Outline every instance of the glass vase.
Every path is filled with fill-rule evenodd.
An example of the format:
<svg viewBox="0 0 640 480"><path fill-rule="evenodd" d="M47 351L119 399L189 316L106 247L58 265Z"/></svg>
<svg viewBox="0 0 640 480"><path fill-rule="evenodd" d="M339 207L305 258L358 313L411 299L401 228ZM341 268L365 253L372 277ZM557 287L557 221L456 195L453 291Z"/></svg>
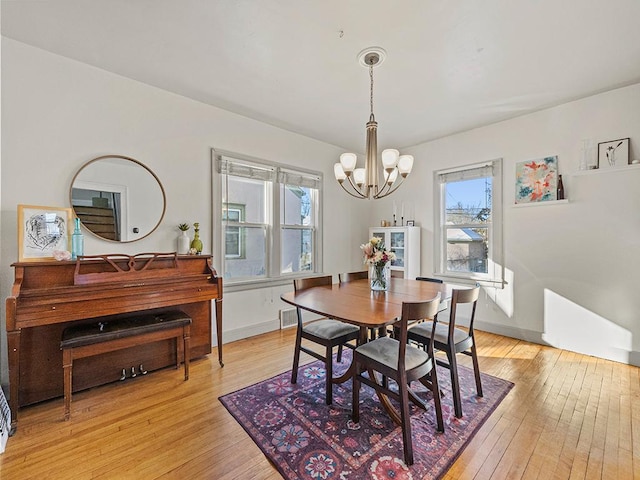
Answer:
<svg viewBox="0 0 640 480"><path fill-rule="evenodd" d="M388 261L385 265L378 265L374 264L370 265L369 270L369 274L370 286L371 290L378 291L387 291L389 287L391 275L390 264Z"/></svg>

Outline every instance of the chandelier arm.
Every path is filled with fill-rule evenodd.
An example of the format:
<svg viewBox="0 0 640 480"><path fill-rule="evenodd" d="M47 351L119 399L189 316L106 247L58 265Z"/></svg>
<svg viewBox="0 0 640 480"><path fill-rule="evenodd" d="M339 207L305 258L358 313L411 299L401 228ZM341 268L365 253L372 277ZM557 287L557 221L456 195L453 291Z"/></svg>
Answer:
<svg viewBox="0 0 640 480"><path fill-rule="evenodd" d="M382 193L383 189L377 194L373 196L374 199L378 199L383 198L391 194L397 190L401 185L403 182L405 177L400 177L400 181L396 181L394 184L394 188L383 194Z"/></svg>
<svg viewBox="0 0 640 480"><path fill-rule="evenodd" d="M354 197L359 199L363 199L366 198L365 196L361 194L358 190L356 190L357 194L355 194L348 190L344 185L344 183L340 182L340 186L342 187L345 192ZM353 185L351 181L350 183Z"/></svg>
<svg viewBox="0 0 640 480"><path fill-rule="evenodd" d="M350 184L353 189L357 194L362 196L362 198L366 198L366 196L359 187L355 184L354 183L352 179L352 175L348 175L347 178Z"/></svg>
<svg viewBox="0 0 640 480"><path fill-rule="evenodd" d="M388 190L392 187L386 182L384 182L383 186L380 188L378 190L373 197L374 198L381 198L385 196L389 193L385 192L385 190Z"/></svg>

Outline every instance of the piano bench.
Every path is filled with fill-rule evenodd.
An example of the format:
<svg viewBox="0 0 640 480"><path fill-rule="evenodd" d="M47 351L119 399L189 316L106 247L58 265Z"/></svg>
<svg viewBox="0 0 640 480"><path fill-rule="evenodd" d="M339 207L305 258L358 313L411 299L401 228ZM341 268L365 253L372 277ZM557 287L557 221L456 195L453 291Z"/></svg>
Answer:
<svg viewBox="0 0 640 480"><path fill-rule="evenodd" d="M65 420L69 420L72 394L72 369L74 360L171 338L176 338L176 368L180 367L181 357L184 362L184 381L188 380L189 376L190 346L190 334L191 318L178 309L157 314L143 314L115 320L69 327L63 331L60 347L63 353Z"/></svg>

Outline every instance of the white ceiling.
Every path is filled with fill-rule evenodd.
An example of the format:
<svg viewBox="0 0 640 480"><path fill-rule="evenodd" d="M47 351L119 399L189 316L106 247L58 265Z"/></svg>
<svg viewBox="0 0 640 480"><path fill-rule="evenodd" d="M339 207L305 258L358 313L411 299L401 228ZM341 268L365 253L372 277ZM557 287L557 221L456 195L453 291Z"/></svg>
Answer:
<svg viewBox="0 0 640 480"><path fill-rule="evenodd" d="M363 151L369 110L369 79L367 69L358 64L357 53L368 46L381 46L389 53L384 63L375 70L374 110L379 124L378 139L380 147L406 147L640 81L640 0L258 0L1 0L1 35L158 87L351 150Z"/></svg>

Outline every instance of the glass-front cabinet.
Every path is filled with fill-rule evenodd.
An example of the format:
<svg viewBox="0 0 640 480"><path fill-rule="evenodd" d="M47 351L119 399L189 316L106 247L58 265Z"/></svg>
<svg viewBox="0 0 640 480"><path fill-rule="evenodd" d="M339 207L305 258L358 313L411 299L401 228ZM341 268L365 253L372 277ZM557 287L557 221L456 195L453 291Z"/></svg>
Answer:
<svg viewBox="0 0 640 480"><path fill-rule="evenodd" d="M395 274L408 278L414 279L420 275L420 266L421 262L420 253L420 227L414 226L407 227L372 227L369 231L369 238L377 237L381 239L387 248L395 253L396 258L391 264L392 275L394 271L402 273Z"/></svg>

